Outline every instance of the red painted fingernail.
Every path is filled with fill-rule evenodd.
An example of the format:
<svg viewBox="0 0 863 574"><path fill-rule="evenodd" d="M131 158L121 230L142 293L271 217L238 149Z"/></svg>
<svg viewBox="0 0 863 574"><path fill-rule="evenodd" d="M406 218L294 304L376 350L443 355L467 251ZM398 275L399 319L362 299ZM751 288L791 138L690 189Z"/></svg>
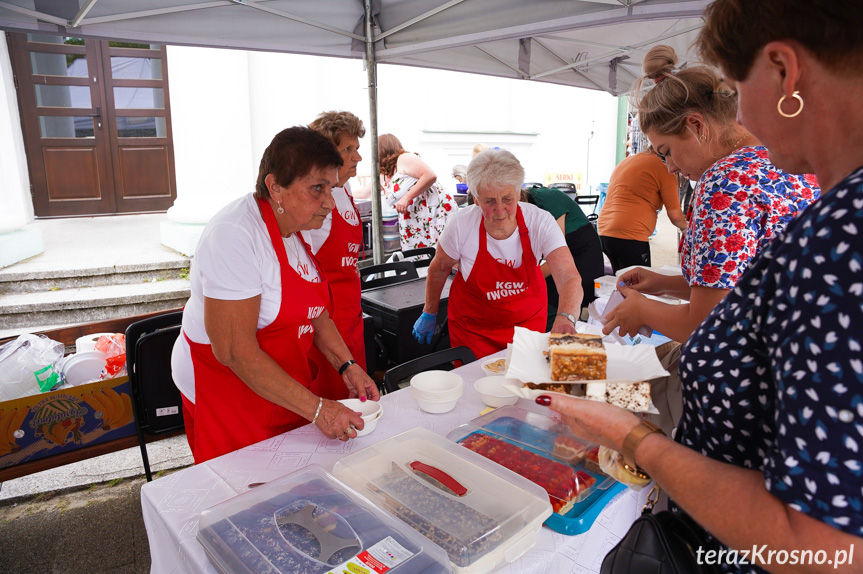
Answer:
<svg viewBox="0 0 863 574"><path fill-rule="evenodd" d="M361 396L359 397L361 402L365 402L367 400L366 396Z"/></svg>
<svg viewBox="0 0 863 574"><path fill-rule="evenodd" d="M551 405L551 397L545 395L541 395L537 397L536 396L535 402L540 405L547 406Z"/></svg>

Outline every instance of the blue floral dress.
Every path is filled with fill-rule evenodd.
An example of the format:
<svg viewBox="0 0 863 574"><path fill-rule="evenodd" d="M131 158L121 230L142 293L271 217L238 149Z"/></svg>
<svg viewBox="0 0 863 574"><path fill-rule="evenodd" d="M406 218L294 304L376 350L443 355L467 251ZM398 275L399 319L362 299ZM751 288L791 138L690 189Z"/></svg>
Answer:
<svg viewBox="0 0 863 574"><path fill-rule="evenodd" d="M767 149L761 145L741 148L714 163L700 178L693 197L691 218L682 243L681 262L683 276L690 285L729 289L734 287L751 260L771 238L780 233L794 217L821 194L814 175L795 176L778 169L769 162Z"/></svg>
<svg viewBox="0 0 863 574"><path fill-rule="evenodd" d="M679 363L684 397L684 410L677 437L681 443L713 459L763 472L766 489L792 508L850 534L863 537L863 347L863 168L857 170L806 210L753 261L736 286L703 322L684 347ZM727 572L764 571L744 564L723 566ZM721 544L714 540L710 542L717 550Z"/></svg>

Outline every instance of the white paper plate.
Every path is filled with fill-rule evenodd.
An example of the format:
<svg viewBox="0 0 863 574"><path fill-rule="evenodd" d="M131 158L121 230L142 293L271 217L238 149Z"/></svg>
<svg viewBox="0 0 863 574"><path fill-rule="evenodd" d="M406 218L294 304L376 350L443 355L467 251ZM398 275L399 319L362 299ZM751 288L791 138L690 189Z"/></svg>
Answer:
<svg viewBox="0 0 863 574"><path fill-rule="evenodd" d="M544 353L548 351L548 338L546 334L516 327L511 352L511 357L507 365L505 377L518 379L524 382L543 383L552 382L550 367ZM654 347L649 345L621 345L604 342L607 358L607 376L609 380L644 381L670 375L659 362ZM581 323L577 328L578 332L597 334L595 327ZM573 381L566 384L583 384L590 381Z"/></svg>
<svg viewBox="0 0 863 574"><path fill-rule="evenodd" d="M504 387L518 397L532 400L541 395L559 395L580 400L599 400L596 399L585 397L569 395L565 393L540 389L533 389L509 384ZM660 414L659 410L655 406L651 398L648 409L649 410L643 412L654 414ZM594 383L599 381L590 381ZM632 411L636 412L640 411Z"/></svg>
<svg viewBox="0 0 863 574"><path fill-rule="evenodd" d="M67 383L74 386L100 379L101 372L105 368L106 364L107 355L100 351L93 350L77 353L69 356L64 363L62 368L62 372Z"/></svg>

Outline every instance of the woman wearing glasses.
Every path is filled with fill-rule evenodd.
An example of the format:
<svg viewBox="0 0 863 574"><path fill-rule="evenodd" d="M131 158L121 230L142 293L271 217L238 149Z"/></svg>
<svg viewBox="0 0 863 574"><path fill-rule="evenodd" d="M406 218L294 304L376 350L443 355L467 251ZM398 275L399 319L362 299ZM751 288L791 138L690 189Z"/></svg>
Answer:
<svg viewBox="0 0 863 574"><path fill-rule="evenodd" d="M641 325L647 325L678 342L685 342L712 309L735 285L753 257L799 213L821 194L814 176L791 175L777 168L769 161L767 151L754 136L736 121L737 98L712 67L692 65L675 72L677 57L671 46L656 46L648 52L643 65L645 76L634 87L633 94L645 93L636 102L641 127L668 171L698 181L692 203L692 213L681 249L682 276L666 276L638 267L619 277L620 289L626 299L610 312L604 331L606 335L618 327L621 334L635 335ZM681 305L670 305L646 298L641 293L671 296L689 302ZM646 92L642 92L642 86L648 79L656 83Z"/></svg>

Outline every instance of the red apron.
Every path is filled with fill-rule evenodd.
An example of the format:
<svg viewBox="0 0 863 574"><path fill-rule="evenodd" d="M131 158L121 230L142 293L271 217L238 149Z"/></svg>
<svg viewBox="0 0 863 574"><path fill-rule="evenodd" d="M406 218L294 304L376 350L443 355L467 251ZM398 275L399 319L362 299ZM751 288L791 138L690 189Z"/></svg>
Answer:
<svg viewBox="0 0 863 574"><path fill-rule="evenodd" d="M487 236L483 221L480 221L478 255L466 282L460 272L453 281L448 301L448 321L451 346L468 346L478 359L504 349L513 339L514 326L519 326L540 332L545 332L547 309L547 291L545 281L530 244L529 233L519 206L516 214L522 249L522 264L516 269L494 259L487 250Z"/></svg>
<svg viewBox="0 0 863 574"><path fill-rule="evenodd" d="M185 403L184 415L191 415L193 439L190 443L196 464L307 424L307 420L293 412L269 401L257 394L228 368L215 359L210 344L195 343L188 338L195 375L195 404ZM314 330L310 320L332 305L326 279L318 266L321 282L315 283L304 280L289 264L283 240L269 202L259 200L264 220L280 264L282 301L277 317L271 324L257 331L256 335L260 348L279 364L290 376L306 388L312 388L316 368L306 357L313 345ZM304 246L311 256L309 248L303 240Z"/></svg>
<svg viewBox="0 0 863 574"><path fill-rule="evenodd" d="M326 273L326 277L338 306L333 306L331 317L344 341L351 353L353 359L365 370L366 364L361 303L361 288L360 277L357 270L357 262L360 248L363 243L363 233L359 213L350 194L345 192L351 202L351 208L344 213L340 213L337 208L333 208L331 229L328 237L318 251L316 255ZM342 378L317 348L312 348L310 358L318 367L318 388L322 397L335 400L347 398L349 392ZM347 222L352 219L359 223L355 226Z"/></svg>

